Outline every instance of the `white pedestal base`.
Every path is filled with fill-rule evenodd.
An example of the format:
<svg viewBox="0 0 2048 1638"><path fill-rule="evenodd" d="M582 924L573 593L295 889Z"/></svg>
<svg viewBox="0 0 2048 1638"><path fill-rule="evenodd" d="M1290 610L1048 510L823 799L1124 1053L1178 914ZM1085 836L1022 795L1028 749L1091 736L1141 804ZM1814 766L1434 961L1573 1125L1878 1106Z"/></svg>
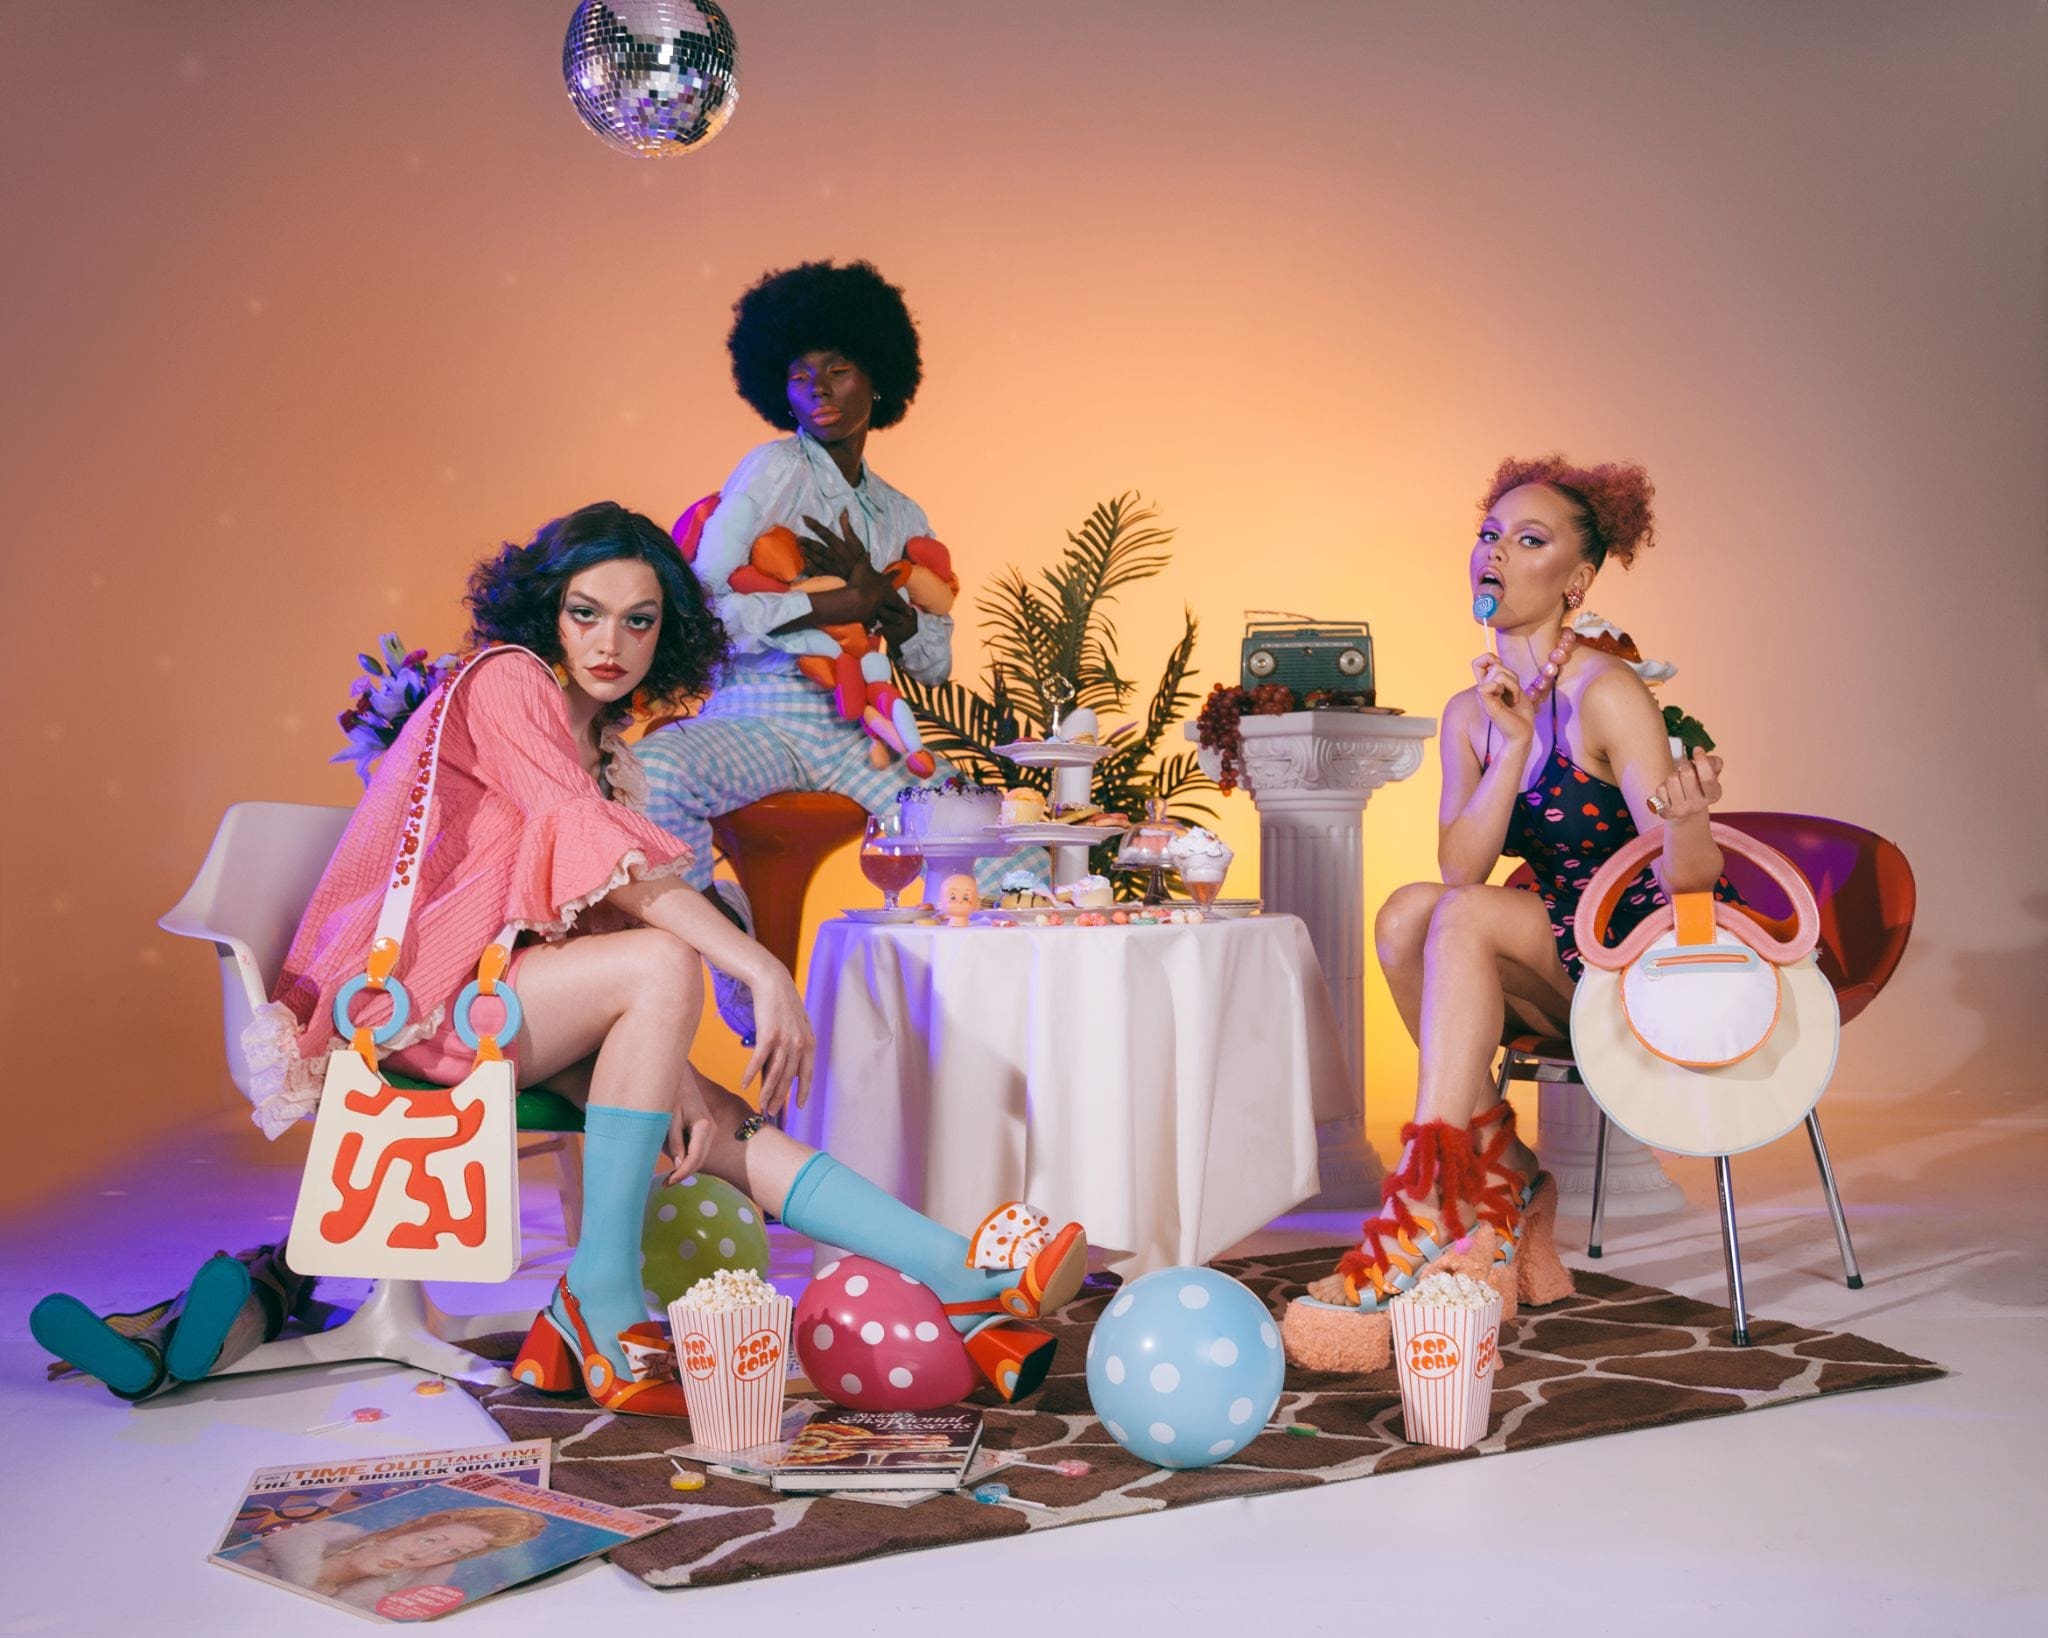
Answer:
<svg viewBox="0 0 2048 1638"><path fill-rule="evenodd" d="M1415 773L1436 727L1434 719L1325 712L1243 718L1244 782L1261 816L1260 895L1268 912L1291 914L1304 921L1318 959L1359 1103L1357 1114L1317 1125L1321 1191L1307 1203L1313 1210L1375 1206L1384 1169L1364 1137L1364 997L1366 934L1363 894L1363 814L1374 789Z"/></svg>
<svg viewBox="0 0 2048 1638"><path fill-rule="evenodd" d="M213 1375L219 1376L365 1360L384 1360L483 1386L507 1386L512 1381L508 1372L456 1345L453 1339L524 1327L533 1318L530 1313L459 1318L441 1312L418 1281L385 1278L374 1282L363 1304L343 1323L326 1331L282 1339L261 1345Z"/></svg>
<svg viewBox="0 0 2048 1638"><path fill-rule="evenodd" d="M1567 1082L1539 1083L1537 1152L1544 1169L1556 1176L1562 1213L1590 1217L1598 1130L1598 1109L1582 1085ZM1682 1191L1662 1170L1654 1152L1610 1123L1606 1173L1604 1214L1607 1221L1658 1215L1679 1210L1685 1205Z"/></svg>

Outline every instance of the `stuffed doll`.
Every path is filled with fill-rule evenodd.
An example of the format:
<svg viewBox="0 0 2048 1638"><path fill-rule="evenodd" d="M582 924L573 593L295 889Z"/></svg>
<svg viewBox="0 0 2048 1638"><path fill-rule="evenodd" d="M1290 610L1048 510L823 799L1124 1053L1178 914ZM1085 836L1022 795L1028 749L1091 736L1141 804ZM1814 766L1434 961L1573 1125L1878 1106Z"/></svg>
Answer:
<svg viewBox="0 0 2048 1638"><path fill-rule="evenodd" d="M799 673L832 696L842 719L861 722L874 742L869 755L877 768L886 765L891 753L902 756L911 774L928 779L936 770L935 760L924 746L912 710L894 686L891 663L882 639L857 624L813 628L827 653L801 654L795 659ZM732 590L744 593L812 592L841 589L846 583L841 577L809 574L799 539L788 527L776 524L755 539L746 562L729 577ZM960 589L946 546L929 536L917 536L906 543L905 556L883 572L914 609L935 614L949 613ZM694 563L703 528L720 497L714 494L694 504L677 522L673 535L685 560Z"/></svg>

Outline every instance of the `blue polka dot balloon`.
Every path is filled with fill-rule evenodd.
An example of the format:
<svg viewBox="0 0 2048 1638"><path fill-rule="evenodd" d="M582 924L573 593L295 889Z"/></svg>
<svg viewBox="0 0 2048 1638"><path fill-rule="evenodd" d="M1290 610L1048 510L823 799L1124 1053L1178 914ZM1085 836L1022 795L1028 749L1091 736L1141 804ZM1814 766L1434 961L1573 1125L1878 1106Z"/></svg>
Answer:
<svg viewBox="0 0 2048 1638"><path fill-rule="evenodd" d="M1148 1274L1130 1284L1113 1300L1093 1330L1087 1353L1086 1380L1095 1412L1116 1442L1145 1461L1169 1468L1205 1467L1233 1456L1261 1432L1276 1408L1282 1388L1284 1364L1278 1330L1261 1300L1241 1282L1207 1267L1176 1267Z"/></svg>
<svg viewBox="0 0 2048 1638"><path fill-rule="evenodd" d="M658 1311L684 1293L690 1286L719 1269L749 1270L766 1278L771 1254L760 1211L747 1196L718 1178L700 1172L677 1184L653 1187L644 1212L642 1240L642 1282L646 1301Z"/></svg>

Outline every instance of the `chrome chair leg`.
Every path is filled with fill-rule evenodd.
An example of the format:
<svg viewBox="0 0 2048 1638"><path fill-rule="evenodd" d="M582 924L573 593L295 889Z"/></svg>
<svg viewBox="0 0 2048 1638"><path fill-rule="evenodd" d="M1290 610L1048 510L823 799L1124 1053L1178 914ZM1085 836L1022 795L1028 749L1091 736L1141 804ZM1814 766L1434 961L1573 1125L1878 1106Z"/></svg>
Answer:
<svg viewBox="0 0 2048 1638"><path fill-rule="evenodd" d="M1817 1111L1810 1111L1805 1122L1819 1172L1826 1202L1830 1213L1844 1268L1846 1285L1853 1290L1863 1288L1863 1280L1857 1263L1836 1181L1817 1117Z"/></svg>
<svg viewBox="0 0 2048 1638"><path fill-rule="evenodd" d="M1716 1179L1720 1208L1734 1346L1745 1347L1750 1345L1744 1298L1739 1246L1732 1191L1732 1178L1729 1156L1715 1156Z"/></svg>
<svg viewBox="0 0 2048 1638"><path fill-rule="evenodd" d="M1610 1122L1604 1111L1596 1110L1598 1121L1587 1256L1593 1260L1602 1257L1605 1176L1609 1144Z"/></svg>

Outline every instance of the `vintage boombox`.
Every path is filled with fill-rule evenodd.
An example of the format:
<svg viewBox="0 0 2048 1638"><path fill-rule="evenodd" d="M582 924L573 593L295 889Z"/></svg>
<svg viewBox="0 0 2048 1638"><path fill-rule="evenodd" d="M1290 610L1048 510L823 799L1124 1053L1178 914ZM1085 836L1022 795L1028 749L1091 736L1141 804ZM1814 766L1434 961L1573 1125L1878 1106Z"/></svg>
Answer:
<svg viewBox="0 0 2048 1638"><path fill-rule="evenodd" d="M1241 685L1246 691L1267 684L1283 684L1304 695L1317 692L1359 697L1359 704L1375 704L1372 638L1367 622L1332 621L1266 611L1249 611L1241 651Z"/></svg>

